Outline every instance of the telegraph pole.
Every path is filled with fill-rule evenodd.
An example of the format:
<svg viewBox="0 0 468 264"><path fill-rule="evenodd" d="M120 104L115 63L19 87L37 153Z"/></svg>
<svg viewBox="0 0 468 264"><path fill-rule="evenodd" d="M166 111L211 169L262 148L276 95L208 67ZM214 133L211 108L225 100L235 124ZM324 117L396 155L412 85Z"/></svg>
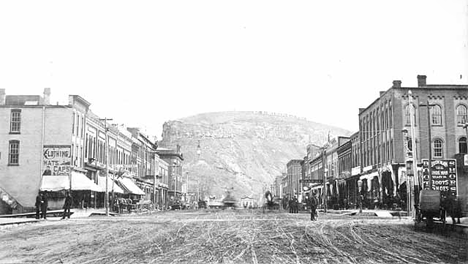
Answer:
<svg viewBox="0 0 468 264"><path fill-rule="evenodd" d="M109 178L109 147L108 132L107 121L111 121L114 119L105 118L99 120L104 121L105 133L105 141L106 163L106 175L105 202L105 208L106 216L109 216L109 190L108 186Z"/></svg>
<svg viewBox="0 0 468 264"><path fill-rule="evenodd" d="M428 164L429 184L429 190L432 190L432 167L431 163L432 157L432 142L431 137L432 139L431 132L431 122L430 107L435 106L434 104L430 104L428 99L426 102L426 104L420 104L420 106L424 106L427 107L427 115L428 135L428 155L429 155L428 160Z"/></svg>

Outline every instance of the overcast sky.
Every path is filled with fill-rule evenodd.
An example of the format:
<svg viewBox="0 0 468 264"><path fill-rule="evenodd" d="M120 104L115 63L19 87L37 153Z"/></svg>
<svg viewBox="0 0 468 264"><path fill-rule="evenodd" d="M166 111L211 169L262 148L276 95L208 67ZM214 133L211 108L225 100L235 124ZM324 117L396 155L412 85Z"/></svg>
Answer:
<svg viewBox="0 0 468 264"><path fill-rule="evenodd" d="M417 74L426 74L428 83L468 84L468 0L436 1L253 1L189 1L0 1L0 88L6 88L6 94L42 94L44 86L52 89L52 101L66 102L68 94L79 94L91 103L92 111L102 117L112 118L117 122L144 128L151 134L160 136L163 122L201 113L223 111L268 111L296 115L314 121L344 128L353 131L358 131L358 108L368 106L383 91L391 87L393 80L402 80L402 86L417 86Z"/></svg>

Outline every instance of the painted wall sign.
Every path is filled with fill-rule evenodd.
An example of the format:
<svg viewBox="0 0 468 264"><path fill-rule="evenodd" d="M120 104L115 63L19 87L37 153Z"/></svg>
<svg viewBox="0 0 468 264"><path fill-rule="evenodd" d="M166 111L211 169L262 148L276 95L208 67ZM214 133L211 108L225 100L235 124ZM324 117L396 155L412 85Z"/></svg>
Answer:
<svg viewBox="0 0 468 264"><path fill-rule="evenodd" d="M44 171L43 171L42 175L47 175L66 176L70 175L71 171L71 145L43 145L43 167Z"/></svg>

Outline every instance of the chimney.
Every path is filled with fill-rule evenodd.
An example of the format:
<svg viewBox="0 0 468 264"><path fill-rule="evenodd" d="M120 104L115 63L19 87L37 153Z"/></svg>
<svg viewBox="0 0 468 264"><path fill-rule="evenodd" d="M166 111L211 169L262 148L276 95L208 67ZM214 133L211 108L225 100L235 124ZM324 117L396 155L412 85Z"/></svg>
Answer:
<svg viewBox="0 0 468 264"><path fill-rule="evenodd" d="M417 75L418 85L418 87L426 86L426 80L427 76L425 75Z"/></svg>
<svg viewBox="0 0 468 264"><path fill-rule="evenodd" d="M49 88L44 88L43 97L43 104L46 105L50 105L50 99L51 89Z"/></svg>
<svg viewBox="0 0 468 264"><path fill-rule="evenodd" d="M0 88L0 105L5 105L5 101L6 97L5 88Z"/></svg>
<svg viewBox="0 0 468 264"><path fill-rule="evenodd" d="M394 80L393 83L393 87L391 88L401 88L401 82L402 84L401 80Z"/></svg>

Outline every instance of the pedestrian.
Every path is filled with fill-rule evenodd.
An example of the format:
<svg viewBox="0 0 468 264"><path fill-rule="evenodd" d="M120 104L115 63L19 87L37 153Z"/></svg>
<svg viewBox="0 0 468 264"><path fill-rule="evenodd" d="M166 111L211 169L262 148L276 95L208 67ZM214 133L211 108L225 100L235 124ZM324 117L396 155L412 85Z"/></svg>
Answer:
<svg viewBox="0 0 468 264"><path fill-rule="evenodd" d="M313 221L317 220L317 213L316 209L318 204L318 201L316 196L316 192L313 192L311 197L310 198L309 204L311 216L311 221Z"/></svg>
<svg viewBox="0 0 468 264"><path fill-rule="evenodd" d="M297 198L295 195L293 203L294 208L293 209L293 213L298 213L298 209L299 203Z"/></svg>
<svg viewBox="0 0 468 264"><path fill-rule="evenodd" d="M288 203L289 209L289 213L294 213L294 204L293 206L294 200L292 199L290 200L289 201L289 205Z"/></svg>
<svg viewBox="0 0 468 264"><path fill-rule="evenodd" d="M41 210L42 214L42 218L47 219L47 214L48 200L48 196L47 192L44 192L43 196L42 197Z"/></svg>
<svg viewBox="0 0 468 264"><path fill-rule="evenodd" d="M43 201L42 193L38 192L38 195L36 197L35 208L36 206L36 219L40 219L41 216L40 215L41 208Z"/></svg>
<svg viewBox="0 0 468 264"><path fill-rule="evenodd" d="M70 209L73 203L73 199L70 193L71 192L67 192L67 194L65 198L65 201L63 207L64 211L63 214L62 219L65 219L67 216L70 220Z"/></svg>

